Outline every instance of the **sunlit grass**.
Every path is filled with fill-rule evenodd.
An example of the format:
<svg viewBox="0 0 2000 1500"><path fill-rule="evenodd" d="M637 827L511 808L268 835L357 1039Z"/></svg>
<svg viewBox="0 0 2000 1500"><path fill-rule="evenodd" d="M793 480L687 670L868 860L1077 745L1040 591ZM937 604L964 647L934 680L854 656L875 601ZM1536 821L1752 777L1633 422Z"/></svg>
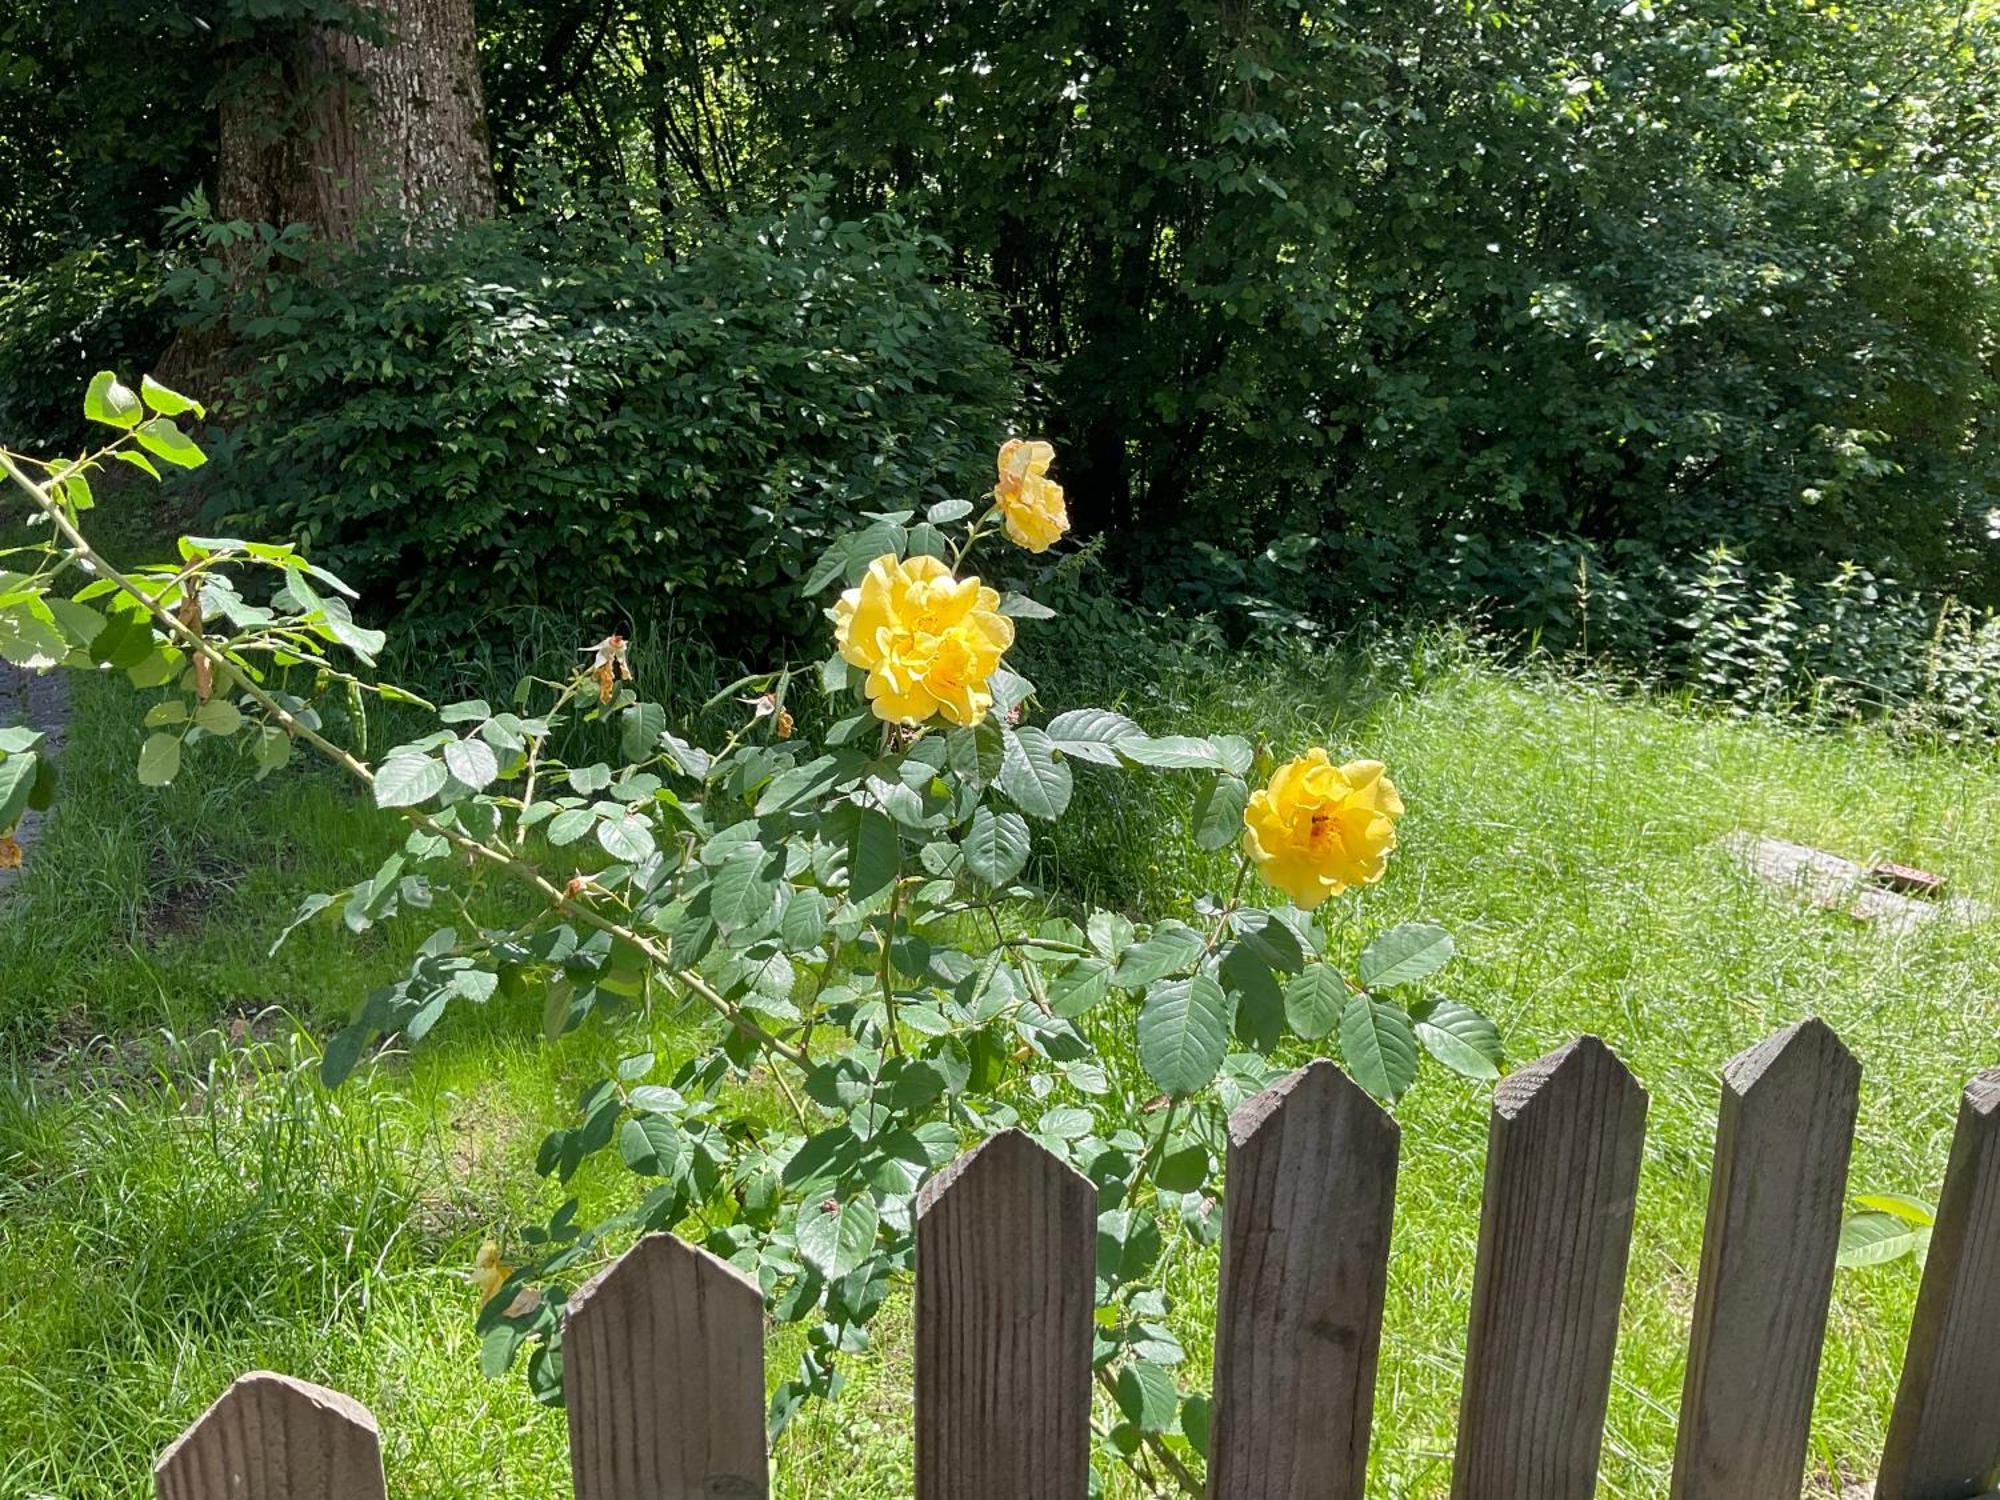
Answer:
<svg viewBox="0 0 2000 1500"><path fill-rule="evenodd" d="M311 1044L160 1043L277 1002L318 1028L341 1016L424 924L357 943L327 931L261 958L298 896L366 873L389 837L374 814L324 779L287 775L257 792L135 791L110 701L86 690L67 774L71 793L16 904L0 913L0 1022L16 1039L12 1081L0 1089L0 1275L19 1303L0 1327L0 1496L139 1500L152 1454L240 1371L265 1365L352 1391L382 1419L394 1493L412 1500L563 1494L564 1424L511 1381L481 1380L462 1270L482 1236L554 1201L530 1169L535 1142L568 1115L578 1086L631 1039L588 1032L545 1046L531 1007L451 1022L410 1059L385 1061L330 1098L303 1074ZM1778 900L1730 863L1717 841L1739 828L1942 870L1961 893L2000 904L2000 770L1988 750L1930 751L1874 733L1829 734L1723 719L1608 684L1498 668L1425 644L1405 653L1247 665L1243 657L1163 657L1099 679L1140 683L1127 706L1151 727L1249 731L1287 752L1315 742L1388 760L1411 808L1391 876L1335 913L1337 947L1418 914L1451 927L1460 947L1444 987L1501 1022L1514 1064L1589 1030L1616 1048L1652 1094L1647 1151L1605 1454L1603 1493L1635 1499L1665 1493L1722 1061L1784 1023L1819 1013L1847 1040L1866 1070L1854 1184L1935 1194L1959 1086L1994 1055L1995 923L1893 935ZM1400 1108L1404 1153L1378 1401L1373 1489L1382 1496L1438 1496L1447 1488L1485 1137L1486 1093L1430 1070ZM1182 909L1227 868L1180 832L1189 785L1083 772L1076 813L1043 858L1050 884L1153 914ZM910 1460L907 1301L896 1301L838 1403L798 1424L779 1450L778 1494L815 1500L907 1494ZM1814 1464L1826 1474L1867 1475L1878 1451L1917 1278L1908 1265L1840 1276L1815 1420ZM1214 1254L1178 1251L1171 1280L1194 1368L1207 1360ZM207 900L180 926L158 924L159 894L208 871ZM608 1207L625 1188L613 1170L583 1177L585 1196ZM98 1030L117 1039L80 1059L54 1051ZM646 1023L665 1049L681 1044L668 1017ZM771 1378L789 1373L789 1345L773 1340Z"/></svg>

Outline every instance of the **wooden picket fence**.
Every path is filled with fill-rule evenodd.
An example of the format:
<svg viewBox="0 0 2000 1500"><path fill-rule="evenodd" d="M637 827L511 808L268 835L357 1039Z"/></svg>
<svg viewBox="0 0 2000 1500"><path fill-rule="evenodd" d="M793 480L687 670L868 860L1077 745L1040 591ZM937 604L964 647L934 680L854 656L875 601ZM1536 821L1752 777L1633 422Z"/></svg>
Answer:
<svg viewBox="0 0 2000 1500"><path fill-rule="evenodd" d="M1364 1489L1399 1147L1397 1126L1333 1064L1320 1060L1244 1104L1231 1121L1207 1494L1232 1500L1358 1500ZM1587 1500L1595 1487L1640 1165L1647 1095L1602 1042L1587 1036L1504 1079L1493 1100L1452 1500ZM1672 1484L1675 1500L1773 1500L1800 1495L1857 1107L1859 1066L1827 1026L1809 1019L1749 1049L1727 1064ZM917 1213L915 1439L918 1500L1086 1500L1090 1438L1096 1189L1024 1134L1007 1132L963 1156L923 1189ZM569 1302L564 1379L576 1500L718 1500L766 1495L762 1303L756 1286L728 1264L669 1235L651 1235ZM2000 1067L1965 1089L1875 1494L1882 1500L1963 1500L1989 1492L2000 1474ZM158 1461L159 1500L385 1500L378 1429L366 1408L338 1393L263 1372L241 1378Z"/></svg>

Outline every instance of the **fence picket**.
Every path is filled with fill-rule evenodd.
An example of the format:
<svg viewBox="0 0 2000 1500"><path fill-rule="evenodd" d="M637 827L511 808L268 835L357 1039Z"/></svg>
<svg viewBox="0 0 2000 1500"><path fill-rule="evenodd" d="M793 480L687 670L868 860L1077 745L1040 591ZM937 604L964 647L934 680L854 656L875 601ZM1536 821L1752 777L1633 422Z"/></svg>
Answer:
<svg viewBox="0 0 2000 1500"><path fill-rule="evenodd" d="M1010 1129L964 1155L929 1182L919 1196L916 1237L916 1500L1085 1500L1088 1490L1097 1194L1093 1184L1020 1132Z"/></svg>
<svg viewBox="0 0 2000 1500"><path fill-rule="evenodd" d="M731 1265L668 1234L651 1234L570 1297L566 1313L563 1376L576 1500L735 1500L769 1493L764 1421L763 1303L758 1286Z"/></svg>
<svg viewBox="0 0 2000 1500"><path fill-rule="evenodd" d="M1981 1073L1964 1091L1876 1490L1877 1500L1961 1500L1993 1490L2000 1479L2000 1067Z"/></svg>
<svg viewBox="0 0 2000 1500"><path fill-rule="evenodd" d="M1243 1104L1230 1119L1222 1279L1217 1319L1208 1495L1215 1500L1359 1500L1364 1488L1397 1167L1399 1129L1372 1099L1331 1062L1316 1061Z"/></svg>
<svg viewBox="0 0 2000 1500"><path fill-rule="evenodd" d="M1761 1500L1798 1490L1804 1473L1814 1392L1832 1288L1861 1068L1831 1030L1815 1018L1787 1028L1741 1053L1726 1066L1672 1488L1673 1500Z"/></svg>
<svg viewBox="0 0 2000 1500"><path fill-rule="evenodd" d="M378 1427L367 1409L345 1394L269 1372L253 1372L238 1379L161 1455L154 1470L158 1500L385 1500L385 1485Z"/></svg>
<svg viewBox="0 0 2000 1500"><path fill-rule="evenodd" d="M1647 1095L1601 1040L1586 1036L1507 1077L1496 1089L1492 1111L1465 1380L1452 1490L1453 1500L1589 1500L1595 1486L1639 1170Z"/></svg>

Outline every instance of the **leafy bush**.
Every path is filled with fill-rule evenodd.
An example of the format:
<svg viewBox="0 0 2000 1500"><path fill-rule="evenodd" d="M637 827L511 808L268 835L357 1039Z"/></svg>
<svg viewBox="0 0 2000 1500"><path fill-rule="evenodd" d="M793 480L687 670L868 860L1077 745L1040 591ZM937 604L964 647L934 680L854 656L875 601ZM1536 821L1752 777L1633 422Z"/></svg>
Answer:
<svg viewBox="0 0 2000 1500"><path fill-rule="evenodd" d="M168 320L153 298L158 275L145 251L132 244L112 244L73 251L20 279L0 278L0 429L13 441L49 448L69 448L81 442L85 425L79 418L72 392L106 363L155 359L169 340Z"/></svg>
<svg viewBox="0 0 2000 1500"><path fill-rule="evenodd" d="M1014 647L1051 607L968 572L1007 539L1041 554L1069 528L1048 445L1008 442L970 499L863 515L824 549L804 588L827 600L817 670L753 673L713 696L742 710L713 750L680 737L666 704L640 697L622 636L587 646L564 678L524 678L505 707L471 699L438 708L344 667L371 667L386 638L354 620L346 584L287 545L184 536L172 561L123 572L95 550L83 528L111 459L195 469L205 458L177 421L202 407L149 379L132 391L107 371L91 382L85 412L116 436L74 460L0 452L0 469L43 529L12 598L0 597L0 655L26 668L119 669L152 700L136 775L158 787L185 774L187 746L230 744L269 772L299 751L332 763L408 826L403 848L348 890L308 897L295 917L363 934L403 912L431 911L438 925L396 983L372 991L322 1056L322 1077L339 1084L384 1037L419 1043L450 1011L534 996L550 1040L587 1025L620 1029L636 1050L655 1005L685 1006L694 1056L627 1051L580 1097L576 1123L545 1136L535 1166L562 1186L616 1151L627 1207L585 1224L580 1196L479 1251L481 1364L495 1374L522 1356L536 1395L559 1402L564 1305L579 1277L642 1231L678 1228L757 1279L773 1317L803 1330L799 1366L771 1397L774 1435L808 1399L834 1395L896 1280L912 1268L918 1193L971 1142L1018 1127L1092 1180L1099 1203L1094 1365L1108 1391L1097 1456L1198 1495L1209 1399L1186 1376L1169 1267L1220 1240L1220 1175L1231 1111L1284 1075L1284 1052L1338 1050L1355 1082L1391 1105L1417 1082L1423 1053L1468 1080L1497 1080L1505 1057L1494 1022L1430 986L1455 949L1443 927L1410 921L1376 935L1353 959L1331 938L1390 865L1404 804L1380 761L1336 761L1322 744L1261 750L1238 733L1152 735L1117 710L1083 706L1044 719ZM1032 883L1034 858L1089 780L1166 774L1189 785L1192 845L1227 860L1226 880L1181 914L1148 919L1071 904ZM425 712L425 731L372 761L320 715L319 701L370 696ZM0 737L0 855L16 817L55 790L36 736ZM467 898L490 876L526 900L496 927Z"/></svg>
<svg viewBox="0 0 2000 1500"><path fill-rule="evenodd" d="M592 621L598 633L667 614L742 651L790 639L813 618L797 587L839 520L861 509L912 509L991 481L989 433L1002 427L1018 393L1008 355L988 337L974 301L933 285L931 247L891 217L835 223L804 199L772 221L736 224L678 263L663 263L604 225L531 219L481 225L430 251L380 243L332 269L262 280L233 317L256 362L227 408L236 426L207 508L234 530L289 536L433 633L458 633L491 620L496 600Z"/></svg>

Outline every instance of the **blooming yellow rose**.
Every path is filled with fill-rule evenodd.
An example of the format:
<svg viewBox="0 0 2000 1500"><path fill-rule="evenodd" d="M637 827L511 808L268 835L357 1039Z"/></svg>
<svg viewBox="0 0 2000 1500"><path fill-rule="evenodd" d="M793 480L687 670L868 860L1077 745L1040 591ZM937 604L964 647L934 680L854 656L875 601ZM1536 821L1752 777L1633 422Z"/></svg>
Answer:
<svg viewBox="0 0 2000 1500"><path fill-rule="evenodd" d="M1015 637L1012 621L998 612L999 594L976 578L956 579L942 560L923 554L900 561L887 553L873 561L859 586L845 591L830 612L842 658L867 672L866 694L877 717L894 724L918 725L940 715L953 724L970 727L984 719L993 702L988 682Z"/></svg>
<svg viewBox="0 0 2000 1500"><path fill-rule="evenodd" d="M1267 786L1253 793L1246 810L1244 846L1266 880L1289 895L1301 908L1311 909L1351 885L1372 883L1382 875L1395 840L1394 821L1405 809L1380 762L1363 760L1334 767L1324 749L1317 748L1277 769Z"/></svg>
<svg viewBox="0 0 2000 1500"><path fill-rule="evenodd" d="M998 482L993 493L1010 539L1035 554L1046 550L1067 532L1069 524L1062 487L1045 477L1054 456L1053 446L1046 442L1010 439L1001 447L998 458Z"/></svg>
<svg viewBox="0 0 2000 1500"><path fill-rule="evenodd" d="M482 1308L496 1296L512 1273L512 1268L501 1262L499 1244L490 1238L480 1246L468 1279L479 1289Z"/></svg>

